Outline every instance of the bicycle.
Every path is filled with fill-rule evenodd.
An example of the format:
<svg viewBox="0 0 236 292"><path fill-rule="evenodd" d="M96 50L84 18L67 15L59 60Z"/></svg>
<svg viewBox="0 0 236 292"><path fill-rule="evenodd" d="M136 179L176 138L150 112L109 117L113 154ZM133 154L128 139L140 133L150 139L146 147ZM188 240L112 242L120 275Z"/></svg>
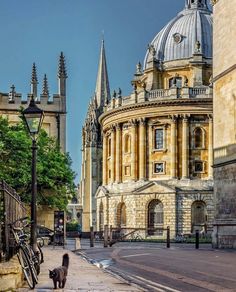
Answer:
<svg viewBox="0 0 236 292"><path fill-rule="evenodd" d="M16 244L17 254L18 259L23 271L26 280L30 288L33 289L38 282L39 264L38 256L36 255L31 247L27 242L28 236L25 234L23 229L28 226L29 226L29 224L23 225L23 222L29 218L27 217L23 217L9 224L8 224L13 235ZM19 222L24 226L22 227L17 227L14 225L18 222Z"/></svg>

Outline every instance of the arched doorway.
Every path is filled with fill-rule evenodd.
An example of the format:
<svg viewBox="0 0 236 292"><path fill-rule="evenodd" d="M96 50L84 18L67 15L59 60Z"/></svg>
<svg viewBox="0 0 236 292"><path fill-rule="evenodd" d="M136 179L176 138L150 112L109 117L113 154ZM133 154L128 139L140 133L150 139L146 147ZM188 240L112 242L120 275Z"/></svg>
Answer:
<svg viewBox="0 0 236 292"><path fill-rule="evenodd" d="M104 213L103 204L101 201L99 208L99 231L103 231L104 223Z"/></svg>
<svg viewBox="0 0 236 292"><path fill-rule="evenodd" d="M149 230L148 233L150 235L161 235L163 234L163 230L162 230L164 222L163 205L161 201L155 199L150 202L148 206L148 227L149 229L160 228L160 230L155 230L157 231L151 230Z"/></svg>
<svg viewBox="0 0 236 292"><path fill-rule="evenodd" d="M121 203L118 205L117 212L117 224L119 227L123 227L126 226L126 207L125 203Z"/></svg>
<svg viewBox="0 0 236 292"><path fill-rule="evenodd" d="M199 230L201 232L206 232L207 222L207 214L206 205L204 201L199 201L201 200L193 202L193 203L191 207L191 220L192 232L194 232L197 230Z"/></svg>

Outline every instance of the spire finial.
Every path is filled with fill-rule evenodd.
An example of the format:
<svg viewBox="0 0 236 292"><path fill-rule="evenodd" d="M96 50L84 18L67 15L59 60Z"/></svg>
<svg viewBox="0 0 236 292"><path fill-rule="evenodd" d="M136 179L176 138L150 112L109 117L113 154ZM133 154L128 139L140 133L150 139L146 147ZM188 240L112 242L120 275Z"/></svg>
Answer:
<svg viewBox="0 0 236 292"><path fill-rule="evenodd" d="M185 0L185 8L188 9L194 9L192 8L199 9L205 9L209 10L207 3L207 0Z"/></svg>
<svg viewBox="0 0 236 292"><path fill-rule="evenodd" d="M34 62L32 68L31 80L31 84L35 84L34 83L38 84L37 73L36 66Z"/></svg>
<svg viewBox="0 0 236 292"><path fill-rule="evenodd" d="M69 77L67 75L65 63L65 57L62 51L59 58L58 74L58 78L65 78Z"/></svg>
<svg viewBox="0 0 236 292"><path fill-rule="evenodd" d="M97 106L100 107L105 105L108 104L111 98L110 93L109 81L108 76L105 51L104 39L102 39L99 64L97 78L95 93Z"/></svg>
<svg viewBox="0 0 236 292"><path fill-rule="evenodd" d="M31 93L35 99L36 97L37 99L37 87L38 81L37 76L37 72L35 63L34 62L32 67L31 82Z"/></svg>
<svg viewBox="0 0 236 292"><path fill-rule="evenodd" d="M49 96L49 91L48 82L46 74L44 74L43 82L42 95Z"/></svg>
<svg viewBox="0 0 236 292"><path fill-rule="evenodd" d="M16 93L14 84L11 84L13 85L9 88L11 89L8 95L9 99L9 101L13 101L15 98Z"/></svg>

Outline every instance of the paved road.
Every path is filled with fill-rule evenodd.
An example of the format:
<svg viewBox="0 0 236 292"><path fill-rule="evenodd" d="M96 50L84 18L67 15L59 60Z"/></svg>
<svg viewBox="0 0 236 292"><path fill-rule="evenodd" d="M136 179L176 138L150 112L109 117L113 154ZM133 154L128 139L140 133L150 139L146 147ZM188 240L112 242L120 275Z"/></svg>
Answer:
<svg viewBox="0 0 236 292"><path fill-rule="evenodd" d="M195 250L193 245L172 245L171 249L166 249L164 245L149 243L120 243L116 244L111 248L103 248L101 244L96 244L94 248L89 248L88 242L82 241L82 250L80 253L93 260L95 264L123 277L124 278L139 285L148 291L192 292L215 291L225 292L232 291L236 291L236 251L211 250L210 246L204 245L199 250Z"/></svg>

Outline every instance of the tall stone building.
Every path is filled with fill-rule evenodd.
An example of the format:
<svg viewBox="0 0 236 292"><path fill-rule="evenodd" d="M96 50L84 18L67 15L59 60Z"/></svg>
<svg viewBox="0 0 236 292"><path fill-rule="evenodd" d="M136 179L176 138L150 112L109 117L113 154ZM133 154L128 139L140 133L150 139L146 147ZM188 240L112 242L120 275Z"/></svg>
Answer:
<svg viewBox="0 0 236 292"><path fill-rule="evenodd" d="M90 146L89 151L96 149L96 161L102 157L102 183L96 192L96 200L89 200L97 203L93 207L93 221L100 231L105 223L115 227L158 228L170 227L172 237L179 233L190 233L197 229L208 231L212 231L213 215L213 184L212 179L213 149L212 90L211 86L212 66L212 16L205 0L186 0L184 9L161 30L149 45L146 54L143 67L138 62L132 83L134 91L128 96L122 96L121 91L114 92L113 97L104 99L105 103L97 113L91 114L97 106L96 99L90 104L88 117L85 121L91 121L89 117L96 116L99 121L96 126L98 139L95 147ZM89 180L84 172L84 185L94 183L94 188L100 184L99 170L93 172L97 175L95 182L90 174L99 163L92 164L93 160L91 156L89 168L84 167L90 175ZM85 194L84 201L89 199L86 195L86 190L81 191ZM84 211L89 210L84 202ZM83 145L89 140L84 139ZM153 233L146 232L150 237ZM92 222L86 222L87 226ZM157 235L162 236L160 231ZM103 146L99 145L102 141Z"/></svg>
<svg viewBox="0 0 236 292"><path fill-rule="evenodd" d="M89 232L91 226L96 227L96 205L95 194L98 188L102 183L102 137L101 128L98 119L105 107L109 104L111 100L105 52L104 41L102 41L99 64L97 78L95 93L89 104L87 115L82 131L82 161L81 172L80 193L83 209L82 223L83 232Z"/></svg>
<svg viewBox="0 0 236 292"><path fill-rule="evenodd" d="M61 150L65 152L66 148L66 82L67 76L65 64L65 58L62 52L59 57L58 72L58 94L53 94L52 99L49 93L48 79L45 73L43 80L42 92L39 96L38 91L38 81L36 68L35 64L33 64L30 84L31 88L26 100L21 94L16 92L15 86L13 84L9 93L4 93L0 92L0 115L8 118L8 119L11 124L19 122L19 111L20 107L27 107L29 103L31 96L35 97L36 102L40 108L44 110L45 117L42 126L50 136L56 138L61 148Z"/></svg>
<svg viewBox="0 0 236 292"><path fill-rule="evenodd" d="M214 170L214 184L215 188L214 192L215 196L216 213L213 237L213 242L216 247L223 248L236 248L236 125L236 58L235 54L236 46L236 41L235 37L236 31L236 0L229 1L227 0L213 0L214 24L214 28L213 39L214 51L213 55L214 59L214 68L213 72L214 82Z"/></svg>
<svg viewBox="0 0 236 292"><path fill-rule="evenodd" d="M59 59L57 79L58 77L58 93L50 95L47 77L48 76L44 75L42 87L42 93L38 95L38 80L36 67L33 63L30 85L31 88L26 100L20 93L17 93L14 85L12 85L9 93L4 93L0 92L0 115L8 118L10 125L19 122L19 111L21 107L27 108L32 95L36 101L36 103L40 108L44 110L44 118L42 127L43 127L50 137L54 137L57 141L61 151L66 152L66 83L67 75L64 54L61 52ZM39 206L37 217L37 222L50 228L54 229L54 209L47 206Z"/></svg>

